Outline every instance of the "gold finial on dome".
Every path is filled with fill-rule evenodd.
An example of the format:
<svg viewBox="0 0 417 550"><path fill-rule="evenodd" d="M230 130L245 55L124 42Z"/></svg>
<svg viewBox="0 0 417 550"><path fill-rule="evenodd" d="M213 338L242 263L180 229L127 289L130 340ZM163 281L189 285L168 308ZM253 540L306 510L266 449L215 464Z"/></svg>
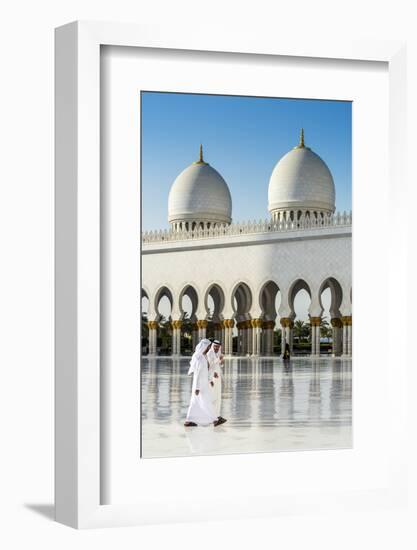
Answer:
<svg viewBox="0 0 417 550"><path fill-rule="evenodd" d="M304 128L301 128L300 135L300 139L299 144L294 148L296 149L307 148L305 147L304 136Z"/></svg>
<svg viewBox="0 0 417 550"><path fill-rule="evenodd" d="M198 165L205 164L203 165L208 164L204 161L203 156L203 147L201 143L200 145L199 160L193 163Z"/></svg>
<svg viewBox="0 0 417 550"><path fill-rule="evenodd" d="M301 128L300 136L300 140L299 147L302 148L305 146L304 141L304 128Z"/></svg>

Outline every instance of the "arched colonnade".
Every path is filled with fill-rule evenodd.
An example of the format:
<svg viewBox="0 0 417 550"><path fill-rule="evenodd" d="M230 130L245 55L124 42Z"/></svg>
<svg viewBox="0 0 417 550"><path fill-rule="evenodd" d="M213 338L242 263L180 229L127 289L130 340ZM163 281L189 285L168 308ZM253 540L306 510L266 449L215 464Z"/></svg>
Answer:
<svg viewBox="0 0 417 550"><path fill-rule="evenodd" d="M330 305L329 310L332 335L332 355L351 357L352 346L351 288L331 276L325 278L318 284L307 283L306 279L299 278L283 288L274 280L268 280L258 288L245 281L237 282L227 293L220 283L216 282L207 285L205 291L199 291L194 284L185 284L178 293L167 286L160 286L153 294L142 288L142 296L147 298L149 305L147 318L149 355L157 355L158 332L162 316L160 305L162 300L169 304L171 312L169 316L172 339L170 348L173 356L181 356L181 339L186 319L192 332L192 348L204 337L209 336L222 340L223 350L226 355L272 356L274 352L274 331L277 327L281 328L281 350L288 344L293 352L294 340L294 325L296 318L293 301L300 290L306 291L310 298L309 318L311 349L311 356L320 356L320 330L323 312L321 297L326 288L330 290ZM276 299L279 291L281 296L281 302L277 312ZM233 349L233 333L235 327L237 334L235 349ZM183 305L185 297L188 301L189 307L186 314Z"/></svg>

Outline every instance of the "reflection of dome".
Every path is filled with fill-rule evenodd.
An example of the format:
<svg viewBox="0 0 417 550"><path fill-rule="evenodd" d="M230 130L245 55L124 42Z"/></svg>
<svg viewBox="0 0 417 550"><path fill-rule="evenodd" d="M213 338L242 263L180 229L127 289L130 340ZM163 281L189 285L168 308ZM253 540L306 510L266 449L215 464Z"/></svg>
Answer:
<svg viewBox="0 0 417 550"><path fill-rule="evenodd" d="M178 175L170 190L168 202L168 220L174 229L192 229L196 227L211 227L217 224L231 224L232 201L228 186L222 176L213 168L203 160L202 147L200 145L200 159L189 166Z"/></svg>
<svg viewBox="0 0 417 550"><path fill-rule="evenodd" d="M309 148L304 146L304 132L302 129L299 145L282 157L274 168L270 178L268 194L268 208L274 219L299 218L307 213L311 217L329 215L335 211L335 188L331 172L323 160Z"/></svg>

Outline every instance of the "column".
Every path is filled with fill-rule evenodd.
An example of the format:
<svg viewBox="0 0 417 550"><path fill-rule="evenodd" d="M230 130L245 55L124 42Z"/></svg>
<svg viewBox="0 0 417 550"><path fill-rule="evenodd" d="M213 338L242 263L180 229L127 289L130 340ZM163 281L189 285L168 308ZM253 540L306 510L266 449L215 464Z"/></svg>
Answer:
<svg viewBox="0 0 417 550"><path fill-rule="evenodd" d="M268 327L269 334L268 353L268 355L273 355L274 353L274 337L275 321L271 320L270 322L269 320L269 329Z"/></svg>
<svg viewBox="0 0 417 550"><path fill-rule="evenodd" d="M180 355L181 353L181 327L182 323L181 321L177 321L176 334L176 341L177 339L176 347L176 351L177 355Z"/></svg>
<svg viewBox="0 0 417 550"><path fill-rule="evenodd" d="M222 335L223 351L224 355L229 355L229 351L228 326L227 319L224 319L221 324L222 324Z"/></svg>
<svg viewBox="0 0 417 550"><path fill-rule="evenodd" d="M240 355L241 351L241 331L240 322L238 322L236 323L237 331L237 354Z"/></svg>
<svg viewBox="0 0 417 550"><path fill-rule="evenodd" d="M247 335L247 347L246 352L249 356L250 355L252 354L253 346L253 342L252 331L253 333L252 327L251 320L247 320L246 323L247 331L246 329Z"/></svg>
<svg viewBox="0 0 417 550"><path fill-rule="evenodd" d="M287 333L286 329L289 318L283 317L280 319L281 329L281 356L283 356L285 349L287 341L286 337Z"/></svg>
<svg viewBox="0 0 417 550"><path fill-rule="evenodd" d="M311 335L311 342L312 346L311 355L318 356L320 355L320 329L321 317L310 317Z"/></svg>
<svg viewBox="0 0 417 550"><path fill-rule="evenodd" d="M351 357L352 355L352 326L351 321L348 326L348 356Z"/></svg>
<svg viewBox="0 0 417 550"><path fill-rule="evenodd" d="M349 316L343 316L341 319L343 326L343 333L342 352L343 356L348 356L348 330Z"/></svg>
<svg viewBox="0 0 417 550"><path fill-rule="evenodd" d="M315 355L316 353L316 326L310 322L310 331L311 351L311 355Z"/></svg>
<svg viewBox="0 0 417 550"><path fill-rule="evenodd" d="M199 335L199 330L198 325L197 323L193 323L192 326L192 346L194 351L199 341L198 337Z"/></svg>
<svg viewBox="0 0 417 550"><path fill-rule="evenodd" d="M352 315L344 317L346 326L346 355L350 357L352 356Z"/></svg>
<svg viewBox="0 0 417 550"><path fill-rule="evenodd" d="M222 342L222 330L221 323L217 322L214 325L214 338Z"/></svg>
<svg viewBox="0 0 417 550"><path fill-rule="evenodd" d="M275 325L275 321L265 321L263 324L263 343L264 343L262 352L265 355L269 356L273 354L273 330Z"/></svg>
<svg viewBox="0 0 417 550"><path fill-rule="evenodd" d="M241 331L242 329L242 355L246 355L247 354L248 344L248 336L247 323L248 322L244 321L240 324L242 325Z"/></svg>
<svg viewBox="0 0 417 550"><path fill-rule="evenodd" d="M233 328L235 324L235 323L234 319L229 319L229 354L232 355L233 353Z"/></svg>
<svg viewBox="0 0 417 550"><path fill-rule="evenodd" d="M290 348L290 353L292 356L293 352L293 337L294 321L291 319L289 319L287 329L287 338Z"/></svg>
<svg viewBox="0 0 417 550"><path fill-rule="evenodd" d="M175 321L172 321L171 324L172 335L171 336L171 353L172 355L176 355L176 333L175 324L174 326Z"/></svg>
<svg viewBox="0 0 417 550"><path fill-rule="evenodd" d="M348 331L347 324L344 324L343 327L343 356L347 356L348 352Z"/></svg>
<svg viewBox="0 0 417 550"><path fill-rule="evenodd" d="M172 332L172 355L176 356L181 354L181 331L182 321L180 320L175 320L171 322Z"/></svg>
<svg viewBox="0 0 417 550"><path fill-rule="evenodd" d="M197 321L198 331L198 337L199 341L202 339L206 338L206 330L208 325L208 321L206 320L199 320Z"/></svg>
<svg viewBox="0 0 417 550"><path fill-rule="evenodd" d="M252 355L256 356L260 355L261 337L262 326L263 324L263 320L259 318L256 318L251 320L252 332Z"/></svg>
<svg viewBox="0 0 417 550"><path fill-rule="evenodd" d="M261 355L262 336L263 328L262 330L263 324L263 320L259 318L257 321L256 331L257 337L257 355Z"/></svg>
<svg viewBox="0 0 417 550"><path fill-rule="evenodd" d="M156 321L149 321L148 323L149 335L149 355L156 355L157 351L157 334L158 322Z"/></svg>
<svg viewBox="0 0 417 550"><path fill-rule="evenodd" d="M258 355L257 351L257 347L256 324L257 319L251 319L251 337L252 341L251 350L251 355Z"/></svg>
<svg viewBox="0 0 417 550"><path fill-rule="evenodd" d="M263 321L262 327L261 340L261 345L260 354L265 356L267 355L268 343L269 334L268 327L268 323L267 321Z"/></svg>
<svg viewBox="0 0 417 550"><path fill-rule="evenodd" d="M238 342L240 343L239 350L239 354L242 355L246 355L247 340L246 337L247 334L246 329L246 321L242 321L237 325L238 329Z"/></svg>
<svg viewBox="0 0 417 550"><path fill-rule="evenodd" d="M342 351L341 347L342 341L342 329L343 325L340 318L336 317L337 318L331 318L332 334L332 339L333 341L332 345L333 351L332 355L337 356L341 355Z"/></svg>
<svg viewBox="0 0 417 550"><path fill-rule="evenodd" d="M224 331L224 354L227 355L231 355L233 352L233 335L232 331L234 324L234 320L232 319L224 319L222 325L223 323Z"/></svg>

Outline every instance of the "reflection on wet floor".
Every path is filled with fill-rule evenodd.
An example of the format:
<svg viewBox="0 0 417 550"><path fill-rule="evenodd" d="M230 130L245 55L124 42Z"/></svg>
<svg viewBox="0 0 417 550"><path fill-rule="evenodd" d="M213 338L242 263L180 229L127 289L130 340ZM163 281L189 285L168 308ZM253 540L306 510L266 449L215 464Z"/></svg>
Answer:
<svg viewBox="0 0 417 550"><path fill-rule="evenodd" d="M142 358L142 457L157 457L181 456L288 450L351 448L352 392L351 359L327 358L295 358L287 366L278 358L228 358L223 369L222 415L229 420L225 425L217 427L184 428L183 424L189 404L192 379L187 373L189 366L189 358L173 359L168 357Z"/></svg>

